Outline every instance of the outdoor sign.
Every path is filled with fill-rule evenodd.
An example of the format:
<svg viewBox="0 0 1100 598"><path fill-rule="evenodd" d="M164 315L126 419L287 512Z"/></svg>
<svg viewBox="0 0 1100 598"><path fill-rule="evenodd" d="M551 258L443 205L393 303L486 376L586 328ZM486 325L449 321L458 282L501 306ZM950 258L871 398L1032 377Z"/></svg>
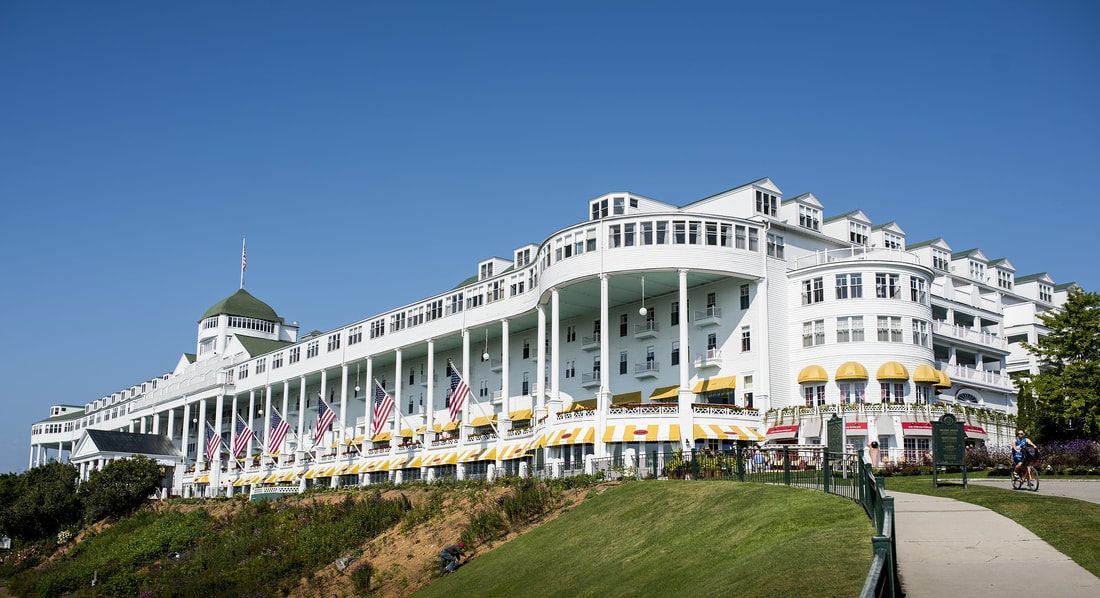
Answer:
<svg viewBox="0 0 1100 598"><path fill-rule="evenodd" d="M845 430L851 432L856 433L856 435L862 435L858 433L866 433L868 425L867 422L845 422Z"/></svg>
<svg viewBox="0 0 1100 598"><path fill-rule="evenodd" d="M962 467L963 485L967 487L967 472L965 464L965 444L966 434L963 424L952 414L948 413L943 415L938 421L932 422L932 437L933 481L934 487L939 485L938 472L940 467L953 466Z"/></svg>
<svg viewBox="0 0 1100 598"><path fill-rule="evenodd" d="M844 449L844 420L835 414L827 421L827 452L837 454L843 453Z"/></svg>

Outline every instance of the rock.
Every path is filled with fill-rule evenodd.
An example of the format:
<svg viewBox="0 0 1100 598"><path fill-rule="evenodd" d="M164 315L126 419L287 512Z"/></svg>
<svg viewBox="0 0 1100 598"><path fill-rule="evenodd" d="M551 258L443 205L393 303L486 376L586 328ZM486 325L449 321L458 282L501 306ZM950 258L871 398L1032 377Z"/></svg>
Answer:
<svg viewBox="0 0 1100 598"><path fill-rule="evenodd" d="M346 571L350 565L354 560L355 557L351 555L346 555L337 559L334 563L338 571L342 573Z"/></svg>

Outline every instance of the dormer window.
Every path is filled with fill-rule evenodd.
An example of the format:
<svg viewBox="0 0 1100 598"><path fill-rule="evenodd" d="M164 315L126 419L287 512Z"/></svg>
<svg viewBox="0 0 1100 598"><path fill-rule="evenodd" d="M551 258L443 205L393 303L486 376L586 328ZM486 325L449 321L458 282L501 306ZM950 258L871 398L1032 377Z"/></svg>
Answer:
<svg viewBox="0 0 1100 598"><path fill-rule="evenodd" d="M948 252L940 249L932 248L932 264L934 269L945 271L949 271L949 261L950 263Z"/></svg>
<svg viewBox="0 0 1100 598"><path fill-rule="evenodd" d="M857 245L867 245L869 239L870 227L865 224L853 221L849 221L849 228L850 242Z"/></svg>
<svg viewBox="0 0 1100 598"><path fill-rule="evenodd" d="M969 260L969 267L970 277L975 280L982 282L986 280L986 264L973 260Z"/></svg>
<svg viewBox="0 0 1100 598"><path fill-rule="evenodd" d="M903 248L903 240L901 236L890 232L884 231L883 235L884 239L883 243L885 248L890 249L899 250Z"/></svg>
<svg viewBox="0 0 1100 598"><path fill-rule="evenodd" d="M997 270L997 282L999 287L1010 291L1013 287L1013 273L1003 270Z"/></svg>
<svg viewBox="0 0 1100 598"><path fill-rule="evenodd" d="M1040 283L1038 286L1039 290L1039 299L1044 302L1049 303L1053 303L1053 287L1049 285Z"/></svg>
<svg viewBox="0 0 1100 598"><path fill-rule="evenodd" d="M769 193L767 193L756 189L756 212L767 216L776 217L778 210L778 197Z"/></svg>
<svg viewBox="0 0 1100 598"><path fill-rule="evenodd" d="M803 205L799 205L799 223L802 227L820 232L821 218L821 211L812 207Z"/></svg>
<svg viewBox="0 0 1100 598"><path fill-rule="evenodd" d="M484 280L493 276L493 262L489 262L480 265L479 280Z"/></svg>
<svg viewBox="0 0 1100 598"><path fill-rule="evenodd" d="M613 200L613 215L621 215L625 214L625 197L614 197Z"/></svg>

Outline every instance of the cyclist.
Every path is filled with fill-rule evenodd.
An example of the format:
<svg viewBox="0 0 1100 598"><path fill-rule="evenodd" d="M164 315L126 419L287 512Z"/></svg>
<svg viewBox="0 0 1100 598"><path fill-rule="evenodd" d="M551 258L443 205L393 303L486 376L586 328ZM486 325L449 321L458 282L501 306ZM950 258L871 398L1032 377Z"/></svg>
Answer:
<svg viewBox="0 0 1100 598"><path fill-rule="evenodd" d="M1027 437L1024 430L1018 430L1013 446L1013 459L1014 463L1013 474L1013 479L1030 479L1030 474L1028 470L1028 463L1031 459L1029 454L1033 454L1033 449L1037 449L1036 445Z"/></svg>

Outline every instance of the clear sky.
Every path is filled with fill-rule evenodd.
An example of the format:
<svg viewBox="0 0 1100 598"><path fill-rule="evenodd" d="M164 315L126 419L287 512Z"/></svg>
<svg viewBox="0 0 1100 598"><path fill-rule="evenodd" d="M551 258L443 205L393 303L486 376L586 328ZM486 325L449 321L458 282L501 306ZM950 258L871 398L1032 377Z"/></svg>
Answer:
<svg viewBox="0 0 1100 598"><path fill-rule="evenodd" d="M586 199L618 189L682 203L767 175L789 196L812 190L833 214L861 207L877 222L898 219L912 242L943 235L956 250L978 245L991 257L1008 256L1023 274L1045 269L1057 280L1100 289L1095 245L1100 214L1100 2L882 2L735 3L211 2L7 2L0 3L0 304L7 334L0 348L3 416L0 420L0 472L26 467L30 425L54 403L81 404L171 369L181 352L194 350L197 316L238 285L240 238L248 235L247 288L306 329L329 329L443 290L474 272L477 259L500 255L586 217Z"/></svg>

